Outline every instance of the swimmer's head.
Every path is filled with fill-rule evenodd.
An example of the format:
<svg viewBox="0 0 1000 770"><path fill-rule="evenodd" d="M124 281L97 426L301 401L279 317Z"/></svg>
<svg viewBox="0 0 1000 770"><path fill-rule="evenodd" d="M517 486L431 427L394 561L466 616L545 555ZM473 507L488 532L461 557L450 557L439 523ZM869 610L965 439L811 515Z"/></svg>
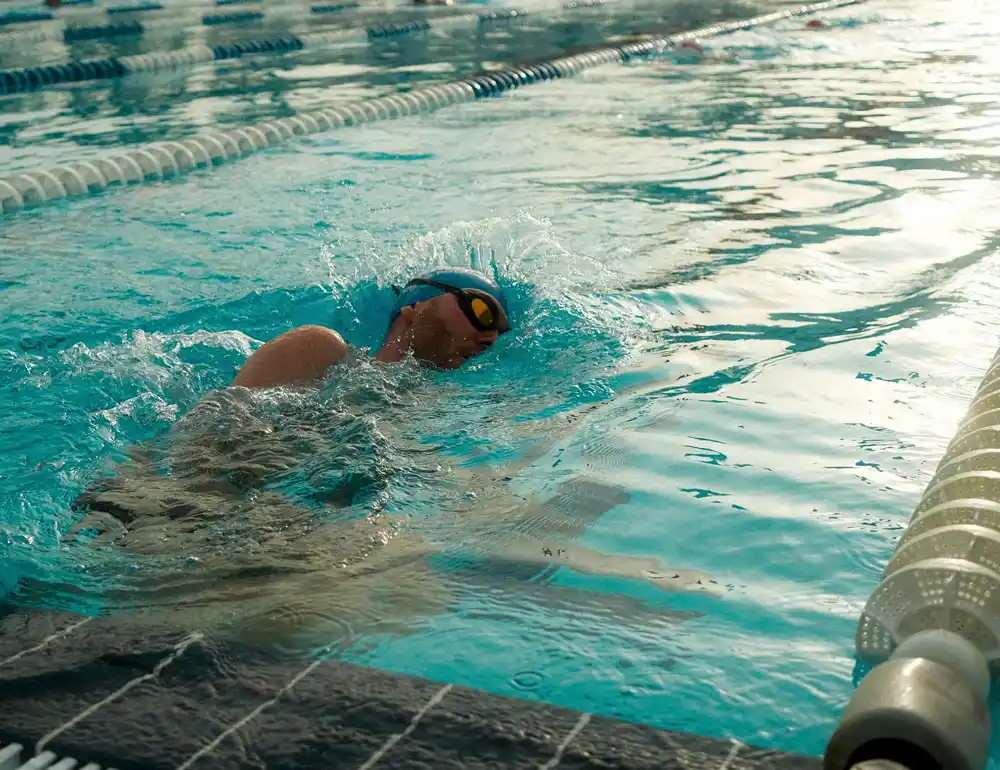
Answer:
<svg viewBox="0 0 1000 770"><path fill-rule="evenodd" d="M467 268L451 267L433 271L412 280L401 289L397 289L398 297L389 317L389 330L385 343L377 356L383 360L397 360L408 350L421 362L438 368L455 369L470 358L483 352L503 333L509 330L508 307L503 291L496 282L481 272Z"/></svg>

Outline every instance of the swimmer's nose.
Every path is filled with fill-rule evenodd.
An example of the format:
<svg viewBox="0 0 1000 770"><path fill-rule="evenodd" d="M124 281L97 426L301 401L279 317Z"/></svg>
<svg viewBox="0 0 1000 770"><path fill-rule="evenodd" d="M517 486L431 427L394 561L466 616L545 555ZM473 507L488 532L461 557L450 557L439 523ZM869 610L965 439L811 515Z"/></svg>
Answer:
<svg viewBox="0 0 1000 770"><path fill-rule="evenodd" d="M474 355L479 355L485 352L498 338L498 332L494 331L481 331L483 332L478 332L475 338L475 350L471 353Z"/></svg>

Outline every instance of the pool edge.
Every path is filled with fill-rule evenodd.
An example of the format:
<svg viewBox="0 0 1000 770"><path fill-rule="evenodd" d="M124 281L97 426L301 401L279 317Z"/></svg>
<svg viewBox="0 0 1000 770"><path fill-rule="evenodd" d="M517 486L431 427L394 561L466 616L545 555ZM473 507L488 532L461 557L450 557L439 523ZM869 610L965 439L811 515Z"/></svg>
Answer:
<svg viewBox="0 0 1000 770"><path fill-rule="evenodd" d="M229 770L251 766L311 768L471 768L616 768L634 770L819 770L823 760L633 723L485 691L325 659L286 659L191 632L135 625L127 618L84 618L66 613L29 610L6 604L0 618L0 745L22 744L22 762L42 752L118 770L146 770L202 768ZM680 703L677 708L696 708L696 704Z"/></svg>

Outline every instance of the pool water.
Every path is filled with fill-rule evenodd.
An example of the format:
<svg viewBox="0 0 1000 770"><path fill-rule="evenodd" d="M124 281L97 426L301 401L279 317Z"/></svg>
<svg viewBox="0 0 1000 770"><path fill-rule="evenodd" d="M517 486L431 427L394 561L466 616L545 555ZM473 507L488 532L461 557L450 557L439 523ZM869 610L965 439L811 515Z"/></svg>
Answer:
<svg viewBox="0 0 1000 770"><path fill-rule="evenodd" d="M442 593L389 630L363 621L394 605L392 595L338 627L329 652L350 661L667 727L818 755L855 685L854 624L996 347L1000 286L994 213L998 204L999 59L990 46L1000 14L979 3L940 4L886 0L824 14L825 28L808 30L802 18L706 41L715 58L601 67L576 77L425 115L322 134L182 179L53 204L3 219L0 243L0 385L6 418L0 429L0 513L4 587L25 579L67 579L80 551L60 542L75 520L68 506L94 478L138 442L162 442L205 393L225 386L253 347L295 324L326 323L362 348L380 343L393 283L440 263L475 264L494 272L511 295L516 329L479 360L450 375L415 369L334 374L319 395L270 394L254 414L278 414L301 398L318 421L353 408L372 431L337 460L340 476L377 468L347 510L407 517L443 549L420 579ZM280 66L234 64L3 98L3 173L91 155L112 147L289 113L321 101L373 94L531 55L516 29L477 43L405 41L379 49L290 57ZM706 576L700 585L590 574L481 557L480 540L501 552L508 540L562 528L579 544L621 560L656 559L663 569ZM606 9L582 22L579 35L620 34L632 23ZM545 36L542 22L525 38L556 50L569 39ZM316 477L283 476L287 488L307 497ZM156 563L199 572L168 547ZM629 19L663 22L663 13L646 6ZM335 455L339 427L321 430ZM499 517L486 534L483 513Z"/></svg>

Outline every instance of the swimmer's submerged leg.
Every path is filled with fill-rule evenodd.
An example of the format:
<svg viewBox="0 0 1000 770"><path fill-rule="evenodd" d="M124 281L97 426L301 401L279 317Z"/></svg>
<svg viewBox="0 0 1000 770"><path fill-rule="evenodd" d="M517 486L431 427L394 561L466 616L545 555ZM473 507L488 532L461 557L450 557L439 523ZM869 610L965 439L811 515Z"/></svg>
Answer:
<svg viewBox="0 0 1000 770"><path fill-rule="evenodd" d="M471 505L450 515L444 525L465 535L459 549L481 554L488 559L521 563L541 570L550 567L562 567L586 574L644 581L664 591L715 591L717 587L709 575L693 570L675 568L658 558L610 554L587 547L575 542L601 515L630 500L630 494L624 488L585 478L575 478L561 484L548 500L515 501L514 495L482 495Z"/></svg>
<svg viewBox="0 0 1000 770"><path fill-rule="evenodd" d="M718 592L717 586L706 573L674 568L655 557L641 557L610 554L573 543L550 543L530 538L518 538L498 546L496 554L500 558L537 566L540 570L549 567L564 567L578 573L643 581L667 592L688 591Z"/></svg>
<svg viewBox="0 0 1000 770"><path fill-rule="evenodd" d="M374 527L362 521L339 521L308 534L305 538L261 559L230 554L206 561L187 573L175 571L151 579L139 580L113 593L120 610L128 611L132 622L198 631L217 637L233 639L279 655L301 655L317 649L347 648L363 637L412 633L422 618L444 613L452 600L452 587L427 561L438 550L414 532L401 528L363 559L345 565L343 553L363 551L364 545L380 539Z"/></svg>

